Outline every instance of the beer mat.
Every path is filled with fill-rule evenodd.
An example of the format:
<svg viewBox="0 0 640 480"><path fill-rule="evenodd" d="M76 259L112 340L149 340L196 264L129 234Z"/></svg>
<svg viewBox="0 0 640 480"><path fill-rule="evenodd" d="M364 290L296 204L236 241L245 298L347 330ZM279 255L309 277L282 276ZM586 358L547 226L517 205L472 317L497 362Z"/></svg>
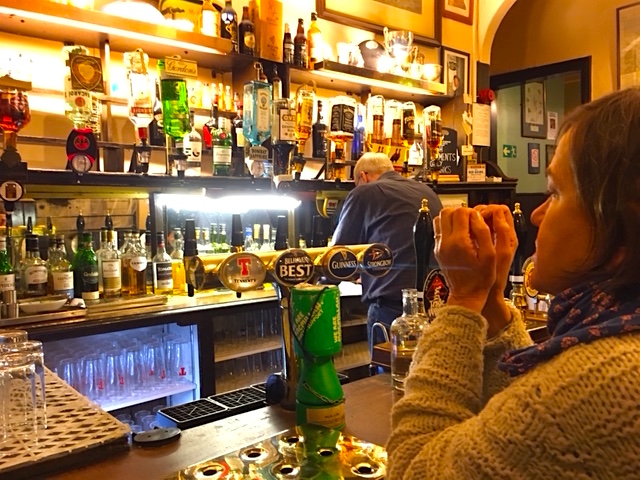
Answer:
<svg viewBox="0 0 640 480"><path fill-rule="evenodd" d="M168 299L166 295L141 295L143 296L136 297L107 299L102 299L97 303L87 305L89 315L105 312L111 312L117 310L154 306L158 306L166 304Z"/></svg>
<svg viewBox="0 0 640 480"><path fill-rule="evenodd" d="M84 317L87 313L86 309L81 307L64 306L57 311L32 315L23 315L21 311L19 316L15 318L4 318L0 319L0 328L3 327L15 326L38 323L49 321L54 321L79 318Z"/></svg>
<svg viewBox="0 0 640 480"><path fill-rule="evenodd" d="M39 434L37 440L9 437L3 444L0 453L0 477L15 480L30 478L44 478L56 471L67 470L83 465L98 462L116 453L128 450L130 429L88 399L77 392L49 370L45 368L47 428Z"/></svg>
<svg viewBox="0 0 640 480"><path fill-rule="evenodd" d="M345 434L338 430L331 430L314 426L299 426L225 455L189 466L164 480L195 480L204 478L216 480L231 479L241 479L264 480L277 478L304 479L318 478L383 479L386 474L387 454L385 448Z"/></svg>

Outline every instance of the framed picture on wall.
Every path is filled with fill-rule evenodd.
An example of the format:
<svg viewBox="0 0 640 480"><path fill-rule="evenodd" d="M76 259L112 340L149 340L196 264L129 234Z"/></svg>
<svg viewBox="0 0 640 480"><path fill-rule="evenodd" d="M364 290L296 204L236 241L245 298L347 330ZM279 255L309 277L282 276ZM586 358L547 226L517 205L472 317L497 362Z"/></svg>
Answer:
<svg viewBox="0 0 640 480"><path fill-rule="evenodd" d="M547 176L547 170L555 154L557 146L554 144L547 144L545 147L545 176Z"/></svg>
<svg viewBox="0 0 640 480"><path fill-rule="evenodd" d="M443 81L446 86L446 91L447 95L457 97L469 93L469 67L470 55L467 53L446 48L442 48Z"/></svg>
<svg viewBox="0 0 640 480"><path fill-rule="evenodd" d="M640 34L640 1L632 4L618 8L616 12L617 14L617 85L618 89L622 89L632 86L640 85L640 44L638 41Z"/></svg>
<svg viewBox="0 0 640 480"><path fill-rule="evenodd" d="M527 82L522 87L522 98L521 102L522 108L522 136L525 137L546 139L547 135L547 120L545 100L545 86L543 82Z"/></svg>
<svg viewBox="0 0 640 480"><path fill-rule="evenodd" d="M474 0L440 0L442 3L443 18L449 18L471 25L473 24L473 8Z"/></svg>
<svg viewBox="0 0 640 480"><path fill-rule="evenodd" d="M528 143L528 174L540 174L540 143Z"/></svg>
<svg viewBox="0 0 640 480"><path fill-rule="evenodd" d="M413 32L415 42L427 45L440 46L441 38L441 0L377 0L373 2L369 0L316 0L316 10L320 18L330 21L375 32L382 35L385 26L390 30L407 30ZM467 2L472 0L463 0Z"/></svg>

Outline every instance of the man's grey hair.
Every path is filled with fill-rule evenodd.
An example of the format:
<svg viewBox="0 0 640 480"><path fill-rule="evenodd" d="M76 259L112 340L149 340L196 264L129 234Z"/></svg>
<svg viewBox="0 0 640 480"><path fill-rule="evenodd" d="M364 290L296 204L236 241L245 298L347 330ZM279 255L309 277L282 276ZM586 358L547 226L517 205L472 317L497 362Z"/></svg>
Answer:
<svg viewBox="0 0 640 480"><path fill-rule="evenodd" d="M388 171L393 171L394 169L393 165L388 156L383 153L375 153L372 152L366 153L357 161L354 171L354 178L359 178L361 172L376 174L381 174Z"/></svg>

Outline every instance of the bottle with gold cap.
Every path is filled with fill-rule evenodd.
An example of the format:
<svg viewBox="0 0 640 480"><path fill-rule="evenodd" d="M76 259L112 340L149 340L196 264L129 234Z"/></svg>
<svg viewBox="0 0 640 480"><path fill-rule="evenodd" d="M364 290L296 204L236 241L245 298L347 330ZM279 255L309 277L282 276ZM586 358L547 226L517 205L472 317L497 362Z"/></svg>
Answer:
<svg viewBox="0 0 640 480"><path fill-rule="evenodd" d="M525 219L519 203L515 203L513 214L514 226L518 240L518 246L515 253L509 277L509 281L511 286L510 298L514 306L524 312L527 308L527 304L525 296L523 268L525 262L524 255L524 251L527 235L527 227Z"/></svg>

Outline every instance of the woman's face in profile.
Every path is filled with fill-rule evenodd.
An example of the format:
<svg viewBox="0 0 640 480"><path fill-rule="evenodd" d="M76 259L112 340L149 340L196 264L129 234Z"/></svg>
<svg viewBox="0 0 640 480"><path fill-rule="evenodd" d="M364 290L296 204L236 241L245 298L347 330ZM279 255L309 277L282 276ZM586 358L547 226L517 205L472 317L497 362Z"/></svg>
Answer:
<svg viewBox="0 0 640 480"><path fill-rule="evenodd" d="M588 280L584 275L593 263L590 250L593 228L589 219L579 199L569 155L569 148L571 140L571 132L567 132L560 140L548 171L547 184L547 192L549 196L545 202L532 213L531 220L539 229L536 241L536 251L534 255L534 270L532 276L532 286L544 293L556 294L565 289Z"/></svg>

